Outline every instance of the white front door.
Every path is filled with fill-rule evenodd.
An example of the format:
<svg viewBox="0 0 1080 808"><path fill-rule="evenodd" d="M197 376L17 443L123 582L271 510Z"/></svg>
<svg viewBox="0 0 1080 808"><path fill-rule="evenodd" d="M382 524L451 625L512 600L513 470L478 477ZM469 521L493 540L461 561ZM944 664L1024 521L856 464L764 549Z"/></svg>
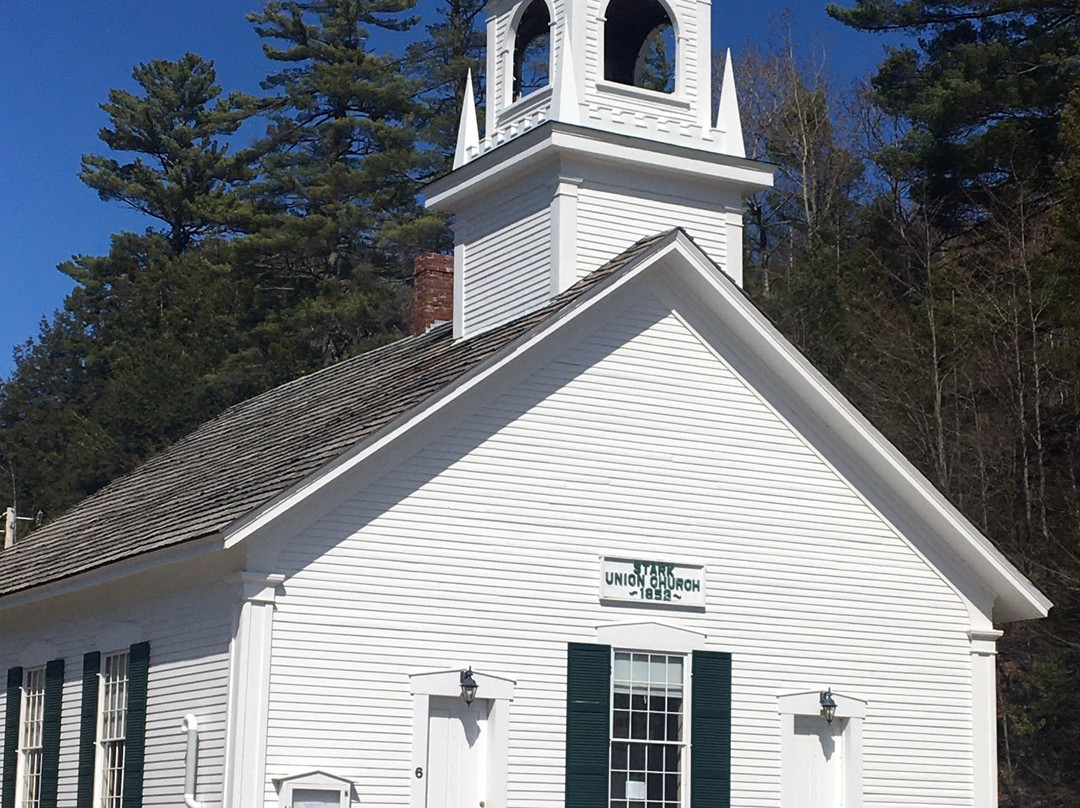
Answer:
<svg viewBox="0 0 1080 808"><path fill-rule="evenodd" d="M467 707L461 698L432 697L430 702L428 743L427 808L484 808L487 778L488 706L486 701L479 699Z"/></svg>
<svg viewBox="0 0 1080 808"><path fill-rule="evenodd" d="M847 720L837 719L829 725L822 716L795 716L794 737L795 754L793 758L794 770L784 776L791 776L797 796L797 804L809 808L844 808L844 796L843 727Z"/></svg>

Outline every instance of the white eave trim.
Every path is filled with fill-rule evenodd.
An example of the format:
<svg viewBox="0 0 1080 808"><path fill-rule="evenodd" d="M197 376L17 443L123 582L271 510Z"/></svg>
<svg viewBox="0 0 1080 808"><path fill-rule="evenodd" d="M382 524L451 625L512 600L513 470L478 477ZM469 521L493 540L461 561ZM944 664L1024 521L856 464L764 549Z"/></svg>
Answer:
<svg viewBox="0 0 1080 808"><path fill-rule="evenodd" d="M222 550L224 540L221 533L215 533L204 537L149 551L108 563L100 568L81 573L0 597L0 611L30 604L110 582L146 571Z"/></svg>
<svg viewBox="0 0 1080 808"><path fill-rule="evenodd" d="M750 329L742 329L739 335L770 349L782 360L789 374L779 373L782 380L798 392L813 406L812 397L826 406L814 407L817 414L834 429L847 428L868 451L860 452L869 465L912 506L992 590L998 597L995 607L1004 606L1003 614L994 616L997 622L1044 618L1053 604L965 517L795 348L722 272L684 235L690 250L687 256L703 270L702 274L712 285L743 317Z"/></svg>
<svg viewBox="0 0 1080 808"><path fill-rule="evenodd" d="M613 275L610 281L598 284L580 297L448 385L412 410L314 472L307 478L224 529L225 549L230 548L250 537L319 490L347 473L401 436L432 418L444 407L462 397L546 338L564 324L590 310L593 305L634 278L641 270L673 249L680 233L673 233Z"/></svg>
<svg viewBox="0 0 1080 808"><path fill-rule="evenodd" d="M412 429L417 428L447 405L468 393L551 335L675 251L689 262L742 321L725 323L759 351L769 350L779 361L771 364L772 371L810 406L832 429L845 430L856 439L850 442L879 476L895 489L908 506L920 514L953 551L997 595L994 618L998 623L1045 617L1053 604L973 525L785 339L745 295L682 231L675 231L596 286L402 417L255 511L234 522L222 532L228 549L260 530Z"/></svg>

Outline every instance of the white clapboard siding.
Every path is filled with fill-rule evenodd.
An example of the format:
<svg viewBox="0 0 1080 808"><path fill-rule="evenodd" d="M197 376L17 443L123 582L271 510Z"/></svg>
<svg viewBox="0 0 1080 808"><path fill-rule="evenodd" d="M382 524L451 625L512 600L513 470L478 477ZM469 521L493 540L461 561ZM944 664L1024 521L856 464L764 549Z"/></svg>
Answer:
<svg viewBox="0 0 1080 808"><path fill-rule="evenodd" d="M507 201L494 212L485 207L484 220L492 224L483 235L467 242L464 252L463 294L464 328L466 333L477 333L542 306L551 296L550 264L551 242L550 190L536 188Z"/></svg>
<svg viewBox="0 0 1080 808"><path fill-rule="evenodd" d="M580 278L594 270L642 238L679 226L683 228L711 258L721 266L725 266L726 250L725 242L726 218L722 205L715 197L698 201L683 197L679 199L657 193L643 193L640 189L610 184L590 183L580 187L578 199L577 272Z"/></svg>
<svg viewBox="0 0 1080 808"><path fill-rule="evenodd" d="M200 740L198 780L199 798L210 808L221 806L227 686L228 649L231 636L232 599L222 584L151 599L134 596L131 608L70 609L63 622L53 623L45 633L39 628L9 635L0 648L0 666L4 670L18 663L25 648L43 643L56 650L49 656L65 660L58 793L58 805L73 806L76 801L84 653L95 650L106 652L120 649L92 647L93 639L117 624L137 620L136 641L149 640L150 651L143 806L182 806L186 736L180 729L184 714L193 713L199 720Z"/></svg>
<svg viewBox="0 0 1080 808"><path fill-rule="evenodd" d="M655 619L706 634L708 647L733 653L733 807L776 808L780 788L778 695L828 687L869 702L864 732L866 806L964 806L973 803L968 615L955 592L732 369L656 298L646 296L512 389L505 391L311 526L285 548L281 571L287 578L275 617L267 766L267 805L277 804L269 777L318 768L354 780L365 808L407 806L411 781L412 711L408 674L465 667L516 680L509 730L509 805L515 808L561 808L563 803L566 649L568 641L594 641L598 624ZM597 600L600 555L706 563L708 609L704 612L601 606Z"/></svg>

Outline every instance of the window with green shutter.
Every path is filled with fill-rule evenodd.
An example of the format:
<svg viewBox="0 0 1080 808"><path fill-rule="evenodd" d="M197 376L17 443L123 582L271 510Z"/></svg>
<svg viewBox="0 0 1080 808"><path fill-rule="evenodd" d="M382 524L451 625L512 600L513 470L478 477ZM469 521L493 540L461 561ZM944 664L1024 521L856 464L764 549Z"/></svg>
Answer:
<svg viewBox="0 0 1080 808"><path fill-rule="evenodd" d="M141 808L144 767L148 677L150 648L149 643L144 642L130 646L129 654L126 750L123 777L123 793L122 808Z"/></svg>
<svg viewBox="0 0 1080 808"><path fill-rule="evenodd" d="M692 658L691 718L692 730L691 753L691 808L729 808L731 800L731 683L732 661L730 653L695 651Z"/></svg>
<svg viewBox="0 0 1080 808"><path fill-rule="evenodd" d="M610 646L572 643L568 646L567 692L566 765L566 808L603 808L607 803L609 747L611 652Z"/></svg>
<svg viewBox="0 0 1080 808"><path fill-rule="evenodd" d="M102 655L97 650L84 655L83 661L77 791L76 798L76 808L93 808L96 749L97 717L99 693L99 675Z"/></svg>
<svg viewBox="0 0 1080 808"><path fill-rule="evenodd" d="M149 659L150 651L149 643L137 643L128 649L106 653L93 652L84 656L78 787L76 808L139 808L142 803Z"/></svg>
<svg viewBox="0 0 1080 808"><path fill-rule="evenodd" d="M62 714L62 695L64 679L64 661L61 659L48 662L44 670L44 690L43 717L41 729L41 780L38 808L57 808L57 798L59 774L59 757Z"/></svg>
<svg viewBox="0 0 1080 808"><path fill-rule="evenodd" d="M14 808L17 779L17 768L20 722L21 692L23 681L23 670L20 666L8 669L6 689L4 733L4 753L2 779L0 779L0 808Z"/></svg>
<svg viewBox="0 0 1080 808"><path fill-rule="evenodd" d="M731 654L719 652L665 653L653 650L613 649L609 645L571 643L568 647L566 757L566 808L730 808L731 707ZM683 698L689 688L690 703Z"/></svg>

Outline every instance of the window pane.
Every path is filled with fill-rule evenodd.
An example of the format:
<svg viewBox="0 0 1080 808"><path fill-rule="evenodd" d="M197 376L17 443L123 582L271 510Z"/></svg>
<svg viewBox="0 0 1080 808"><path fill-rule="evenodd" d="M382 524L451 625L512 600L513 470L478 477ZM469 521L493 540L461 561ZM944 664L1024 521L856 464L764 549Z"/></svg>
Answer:
<svg viewBox="0 0 1080 808"><path fill-rule="evenodd" d="M647 759L647 769L652 772L663 771L664 765L664 754L665 746L658 744L651 744L648 746Z"/></svg>
<svg viewBox="0 0 1080 808"><path fill-rule="evenodd" d="M657 689L663 689L667 683L667 657L660 655L651 656L650 665L650 681Z"/></svg>
<svg viewBox="0 0 1080 808"><path fill-rule="evenodd" d="M621 800L625 798L625 775L619 771L619 773L613 772L611 775L610 788L611 800Z"/></svg>
<svg viewBox="0 0 1080 808"><path fill-rule="evenodd" d="M619 770L625 771L627 769L629 760L629 745L625 743L612 743L612 769Z"/></svg>
<svg viewBox="0 0 1080 808"><path fill-rule="evenodd" d="M663 800L663 774L650 773L648 776L648 793L647 795L649 800Z"/></svg>
<svg viewBox="0 0 1080 808"><path fill-rule="evenodd" d="M667 726L667 731L666 740L676 741L680 740L681 716L677 714L669 714L666 716Z"/></svg>
<svg viewBox="0 0 1080 808"><path fill-rule="evenodd" d="M628 683L631 679L631 654L624 652L616 652L614 666L614 678L616 683L623 682Z"/></svg>
<svg viewBox="0 0 1080 808"><path fill-rule="evenodd" d="M618 710L614 712L613 721L613 728L612 730L614 738L629 738L630 714L628 711Z"/></svg>
<svg viewBox="0 0 1080 808"><path fill-rule="evenodd" d="M678 774L669 774L665 776L665 794L664 799L670 802L674 802L680 800L679 785L679 778Z"/></svg>
<svg viewBox="0 0 1080 808"><path fill-rule="evenodd" d="M665 740L665 734L666 716L662 713L651 712L649 715L648 721L649 725L648 736L649 740Z"/></svg>
<svg viewBox="0 0 1080 808"><path fill-rule="evenodd" d="M679 772L680 751L682 747L675 745L670 745L665 748L665 770Z"/></svg>
<svg viewBox="0 0 1080 808"><path fill-rule="evenodd" d="M681 693L683 688L683 659L680 657L669 657L668 684L669 692L676 692Z"/></svg>
<svg viewBox="0 0 1080 808"><path fill-rule="evenodd" d="M633 660L632 667L634 683L643 686L647 685L649 678L649 662L648 655L638 654L633 654Z"/></svg>

